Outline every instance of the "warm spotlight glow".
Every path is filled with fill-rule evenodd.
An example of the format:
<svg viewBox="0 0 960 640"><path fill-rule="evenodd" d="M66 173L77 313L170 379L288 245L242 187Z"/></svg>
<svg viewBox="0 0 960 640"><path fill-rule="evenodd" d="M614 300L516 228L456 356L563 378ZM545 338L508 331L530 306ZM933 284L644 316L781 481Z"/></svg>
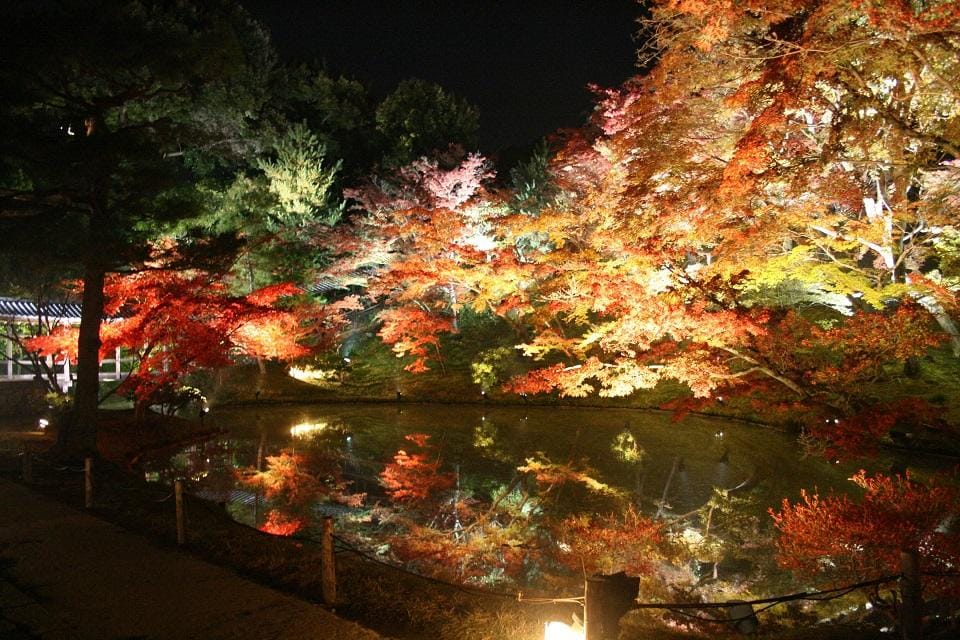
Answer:
<svg viewBox="0 0 960 640"><path fill-rule="evenodd" d="M545 624L545 640L584 640L584 635L582 630L573 627L565 623L557 621L551 621Z"/></svg>
<svg viewBox="0 0 960 640"><path fill-rule="evenodd" d="M40 418L37 423L38 425L39 430L45 430L48 425L49 427L49 420L45 418Z"/></svg>
<svg viewBox="0 0 960 640"><path fill-rule="evenodd" d="M336 370L330 370L316 369L305 367L290 367L288 371L288 375L293 378L305 382L309 382L316 383L329 381L334 379L337 375Z"/></svg>
<svg viewBox="0 0 960 640"><path fill-rule="evenodd" d="M301 423L292 427L290 431L291 435L295 438L307 438L316 433L326 429L328 425L324 422L318 423Z"/></svg>

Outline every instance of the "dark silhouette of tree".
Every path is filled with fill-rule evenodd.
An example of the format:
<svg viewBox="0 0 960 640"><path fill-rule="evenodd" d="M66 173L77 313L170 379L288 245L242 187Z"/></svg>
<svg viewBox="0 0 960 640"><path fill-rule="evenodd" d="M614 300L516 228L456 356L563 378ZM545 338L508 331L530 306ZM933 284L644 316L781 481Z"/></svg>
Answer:
<svg viewBox="0 0 960 640"><path fill-rule="evenodd" d="M50 260L78 266L84 284L76 394L70 419L60 429L60 446L68 453L90 452L94 449L98 395L99 330L104 308L103 287L106 273L131 268L147 258L150 240L180 220L198 215L214 204L208 194L249 150L251 115L259 111L273 56L264 31L239 8L227 1L166 3L150 0L69 0L58 3L10 3L1 12L4 45L0 54L0 91L5 97L0 114L0 230L11 253L44 252ZM214 239L194 237L181 242L181 251L200 255L213 253Z"/></svg>
<svg viewBox="0 0 960 640"><path fill-rule="evenodd" d="M465 100L446 92L438 85L417 79L409 79L401 82L395 91L382 101L376 109L376 128L384 138L384 163L394 166L405 165L422 156L431 156L453 144L472 150L476 148L479 125L479 110Z"/></svg>

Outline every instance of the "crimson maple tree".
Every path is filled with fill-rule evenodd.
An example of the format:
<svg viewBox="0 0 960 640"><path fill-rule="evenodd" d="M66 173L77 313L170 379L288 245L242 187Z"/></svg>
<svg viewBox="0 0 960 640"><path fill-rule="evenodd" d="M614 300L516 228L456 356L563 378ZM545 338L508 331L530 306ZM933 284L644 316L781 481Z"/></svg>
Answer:
<svg viewBox="0 0 960 640"><path fill-rule="evenodd" d="M861 471L849 479L864 491L862 498L857 501L846 495L821 496L804 492L799 502L792 504L785 498L779 511L770 511L780 535L777 542L780 563L784 566L811 575L830 573L836 578L859 580L900 573L901 552L917 552L921 560L921 571L934 574L951 572L960 558L960 535L948 523L959 515L960 491L954 481L935 478L923 485L908 474L901 476L869 475ZM932 589L957 591L957 584L932 576L927 581Z"/></svg>
<svg viewBox="0 0 960 640"><path fill-rule="evenodd" d="M350 301L322 309L300 299L290 307L280 306L280 301L301 295L301 290L291 285L281 284L260 289L246 296L233 296L223 284L207 273L157 269L131 274L109 276L104 287L106 313L115 319L104 324L101 334L101 358L120 347L135 356L135 368L122 383L122 389L136 398L138 415L142 415L160 391L175 387L187 375L201 368L225 366L236 356L289 360L309 354L308 340L340 326L343 312L350 307ZM32 339L29 347L40 352L75 358L76 328L62 327L50 334Z"/></svg>

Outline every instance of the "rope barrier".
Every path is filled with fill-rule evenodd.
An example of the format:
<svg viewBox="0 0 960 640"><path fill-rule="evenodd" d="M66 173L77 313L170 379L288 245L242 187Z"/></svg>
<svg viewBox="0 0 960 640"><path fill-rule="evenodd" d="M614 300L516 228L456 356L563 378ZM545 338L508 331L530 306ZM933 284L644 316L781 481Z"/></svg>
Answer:
<svg viewBox="0 0 960 640"><path fill-rule="evenodd" d="M719 608L727 608L734 605L752 605L770 604L774 605L795 600L820 600L825 601L834 599L858 589L887 583L899 580L902 576L898 574L883 577L868 581L855 583L827 590L799 592L785 595L752 600L740 601L733 603L638 603L633 606L637 608L702 609Z"/></svg>
<svg viewBox="0 0 960 640"><path fill-rule="evenodd" d="M807 591L753 600L721 603L661 603L639 602L634 603L631 608L638 609L658 609L668 611L707 622L733 623L748 619L757 614L783 603L800 600L819 601L829 601L849 594L858 589L894 582L900 579L901 575L892 575L830 589L817 591ZM340 536L335 536L335 540L341 545L341 550L353 553L367 560L411 576L473 595L493 596L512 599L529 604L550 604L567 603L584 604L584 596L539 598L525 597L521 591L516 594L472 588L419 574L374 557L348 544ZM688 610L725 609L743 605L766 605L746 616L738 618L710 618L689 613Z"/></svg>
<svg viewBox="0 0 960 640"><path fill-rule="evenodd" d="M900 580L901 576L896 575L822 591L804 592L748 601L731 601L724 603L673 603L669 604L645 603L636 603L632 608L639 609L663 609L684 617L704 622L726 624L735 624L742 621L750 620L758 614L784 603L798 600L821 601L827 601L839 598L849 594L861 588L878 585ZM734 618L713 618L689 613L689 610L720 609L727 609L739 606L751 606L750 613ZM758 604L765 604L755 611L752 607Z"/></svg>

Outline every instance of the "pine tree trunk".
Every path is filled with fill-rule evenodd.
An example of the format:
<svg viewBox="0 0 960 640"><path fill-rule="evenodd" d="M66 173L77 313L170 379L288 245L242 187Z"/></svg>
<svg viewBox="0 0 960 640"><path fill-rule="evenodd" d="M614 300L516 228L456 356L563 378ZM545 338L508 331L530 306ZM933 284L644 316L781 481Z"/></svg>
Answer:
<svg viewBox="0 0 960 640"><path fill-rule="evenodd" d="M99 366L100 330L104 305L104 289L105 270L97 265L87 265L84 275L80 331L79 329L77 379L73 409L65 424L61 426L58 438L58 446L62 454L70 457L96 454L97 414L99 395Z"/></svg>

